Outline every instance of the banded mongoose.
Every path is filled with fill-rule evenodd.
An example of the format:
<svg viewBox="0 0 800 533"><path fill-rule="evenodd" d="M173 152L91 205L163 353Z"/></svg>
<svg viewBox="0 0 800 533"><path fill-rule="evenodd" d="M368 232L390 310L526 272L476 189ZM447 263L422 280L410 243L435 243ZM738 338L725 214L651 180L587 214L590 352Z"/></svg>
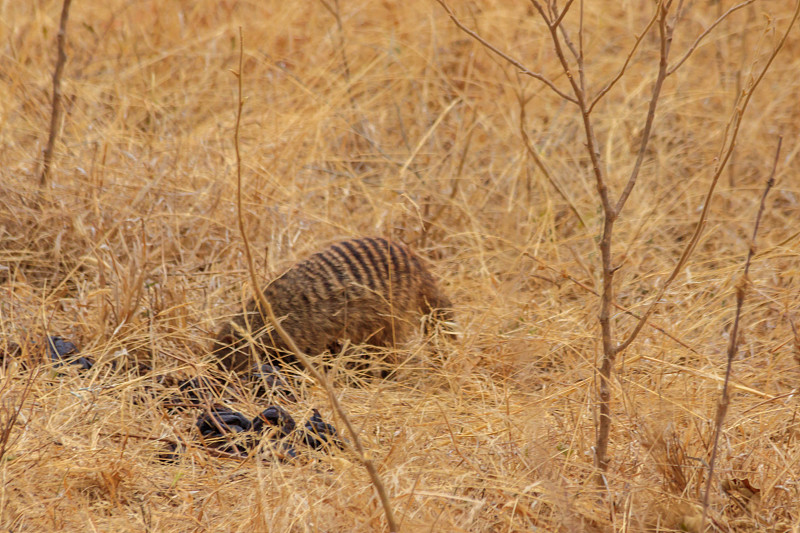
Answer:
<svg viewBox="0 0 800 533"><path fill-rule="evenodd" d="M379 347L390 347L405 340L419 325L421 316L426 315L441 323L452 323L451 302L442 292L431 274L417 256L405 245L382 238L359 238L336 243L296 264L267 285L263 291L281 324L306 354L317 355L329 350L333 353L340 349L342 341L348 340L353 344L367 344ZM255 297L247 303L245 313L239 314L222 327L214 343L214 352L223 367L237 372L250 369L255 362L248 337L256 340L256 350L262 362L296 364L295 359L282 339L264 322Z"/></svg>

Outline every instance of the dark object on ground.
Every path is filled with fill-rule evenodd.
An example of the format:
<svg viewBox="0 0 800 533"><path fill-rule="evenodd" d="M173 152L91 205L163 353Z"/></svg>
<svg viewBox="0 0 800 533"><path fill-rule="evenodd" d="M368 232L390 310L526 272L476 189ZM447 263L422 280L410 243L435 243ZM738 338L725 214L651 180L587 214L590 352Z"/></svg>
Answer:
<svg viewBox="0 0 800 533"><path fill-rule="evenodd" d="M290 386L284 377L282 373L270 364L266 363L259 366L254 366L248 376L248 382L254 386L254 391L255 395L261 397L269 395L272 391L281 395L289 401L296 402L297 400Z"/></svg>
<svg viewBox="0 0 800 533"><path fill-rule="evenodd" d="M56 367L60 367L64 364L72 364L80 366L84 370L88 370L92 368L93 362L86 358L78 355L78 348L71 342L63 340L60 336L49 336L46 338L47 342L48 354L51 361L54 362Z"/></svg>
<svg viewBox="0 0 800 533"><path fill-rule="evenodd" d="M215 447L222 451L235 454L246 455L250 447L247 438L241 438L242 434L251 430L252 425L249 419L240 413L221 406L214 406L210 411L206 411L198 418L196 425L203 437L205 443Z"/></svg>
<svg viewBox="0 0 800 533"><path fill-rule="evenodd" d="M262 433L272 427L277 428L274 438L284 438L288 436L295 430L296 424L294 420L288 412L279 406L272 405L266 409L252 420L252 428L255 432Z"/></svg>
<svg viewBox="0 0 800 533"><path fill-rule="evenodd" d="M277 428L277 432L267 437L270 442L270 449L277 458L284 461L293 460L298 456L293 446L283 439L288 436L295 430L295 423L290 414L278 406L271 406L259 415L251 422L241 413L216 405L212 410L201 415L196 424L206 443L224 452L244 456L257 447L264 433L271 427Z"/></svg>
<svg viewBox="0 0 800 533"><path fill-rule="evenodd" d="M270 449L277 458L283 461L290 461L297 458L297 454L293 446L284 439L294 432L296 425L295 421L288 412L279 406L271 405L253 419L252 424L253 431L259 434L263 434L269 431L269 428L276 428L270 439L274 444Z"/></svg>
<svg viewBox="0 0 800 533"><path fill-rule="evenodd" d="M419 258L406 245L381 238L362 238L337 243L297 264L269 283L262 291L277 317L286 317L280 323L306 354L317 355L329 350L334 354L346 338L354 344L366 343L380 347L390 347L407 339L418 326L420 316L430 314L435 320L426 320L426 324L452 321L451 302L440 290L431 274ZM246 305L246 311L223 326L216 338L213 349L222 366L230 370L244 371L253 364L248 338L245 332L249 329L264 360L273 363L297 364L287 345L270 327L266 327L257 298Z"/></svg>
<svg viewBox="0 0 800 533"><path fill-rule="evenodd" d="M314 408L312 417L305 423L304 427L303 442L311 448L316 449L329 448L332 444L343 450L343 443L339 436L337 431L334 426L325 422L322 418L318 410Z"/></svg>
<svg viewBox="0 0 800 533"><path fill-rule="evenodd" d="M250 422L243 414L216 404L210 411L205 411L197 420L196 425L202 436L204 443L226 453L244 456L264 443L273 456L282 461L293 461L298 455L293 445L302 443L314 449L329 449L334 446L343 449L343 442L334 426L325 422L316 408L301 431L297 431L295 421L285 409L276 405L271 405ZM164 462L174 461L181 450L174 447L160 455Z"/></svg>
<svg viewBox="0 0 800 533"><path fill-rule="evenodd" d="M201 415L196 425L204 436L223 435L231 433L241 433L250 430L252 426L251 421L241 413L219 406L214 406L212 410Z"/></svg>
<svg viewBox="0 0 800 533"><path fill-rule="evenodd" d="M297 453L294 447L286 438L294 432L296 425L295 421L288 412L279 406L271 405L260 414L255 417L252 422L253 431L260 435L268 434L267 437L270 442L269 449L273 455L281 461L288 462L295 460L297 457ZM275 428L272 432L269 428ZM264 441L263 435L260 440Z"/></svg>

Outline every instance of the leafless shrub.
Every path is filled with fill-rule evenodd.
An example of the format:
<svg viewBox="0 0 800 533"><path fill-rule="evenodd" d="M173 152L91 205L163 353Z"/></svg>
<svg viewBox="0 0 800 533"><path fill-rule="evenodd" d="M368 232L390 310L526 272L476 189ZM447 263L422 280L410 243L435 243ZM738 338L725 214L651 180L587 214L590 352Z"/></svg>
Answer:
<svg viewBox="0 0 800 533"><path fill-rule="evenodd" d="M713 29L728 16L753 2L748 0L732 7L701 33L681 57L670 65L670 53L676 26L685 15L683 1L661 0L655 5L652 18L636 39L617 75L605 83L602 89L592 94L587 79L584 39L583 1L579 3L578 25L575 42L570 37L571 31L563 23L574 2L569 0L560 9L555 1L532 1L532 5L541 18L550 34L553 49L569 85L569 92L561 88L550 78L526 66L501 50L462 23L444 0L436 0L447 12L454 23L489 50L517 68L520 72L541 82L561 98L576 107L583 124L586 151L596 183L598 198L604 217L599 245L602 273L599 320L602 333L603 356L598 369L599 412L594 453L601 486L607 485L604 476L609 464L608 450L611 425L611 379L617 356L625 351L635 340L669 287L686 265L702 234L717 182L732 154L744 113L755 90L783 45L797 17L800 1L781 39L760 71L754 72L726 128L701 214L695 224L695 231L673 269L631 331L618 340L611 311L615 305L615 275L624 263L614 255L614 228L637 182L652 134L664 81L681 67ZM659 58L647 112L642 123L640 144L627 181L615 198L610 186L609 171L602 157L605 148L596 131L592 111L624 76L627 66L636 53L643 38L654 26L658 30ZM540 159L534 157L541 169ZM529 153L536 154L529 146Z"/></svg>

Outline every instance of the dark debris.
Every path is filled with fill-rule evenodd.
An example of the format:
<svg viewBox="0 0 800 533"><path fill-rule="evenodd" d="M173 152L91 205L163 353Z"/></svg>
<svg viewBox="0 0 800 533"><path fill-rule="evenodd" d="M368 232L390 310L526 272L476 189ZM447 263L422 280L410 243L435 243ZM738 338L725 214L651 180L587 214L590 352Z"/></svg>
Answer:
<svg viewBox="0 0 800 533"><path fill-rule="evenodd" d="M314 408L312 417L305 423L304 427L303 442L311 448L316 449L329 448L332 444L341 449L345 448L339 436L337 431L334 426L324 421L321 416L318 410Z"/></svg>
<svg viewBox="0 0 800 533"><path fill-rule="evenodd" d="M49 336L46 338L49 358L57 367L67 364L79 365L83 370L88 370L95 364L87 358L80 356L77 347L71 342L65 340L59 336Z"/></svg>
<svg viewBox="0 0 800 533"><path fill-rule="evenodd" d="M239 438L245 433L250 431L252 427L251 421L241 413L219 406L214 406L210 411L206 411L198 418L196 425L206 443L228 453L246 455L250 447L247 438Z"/></svg>
<svg viewBox="0 0 800 533"><path fill-rule="evenodd" d="M263 443L267 445L269 450L280 460L289 461L298 458L295 444L303 444L315 450L329 449L333 446L343 449L343 442L334 426L325 422L316 408L311 417L300 430L290 414L280 406L271 405L251 421L243 414L222 406L216 406L200 415L196 423L205 443L221 451L245 457Z"/></svg>
<svg viewBox="0 0 800 533"><path fill-rule="evenodd" d="M265 432L270 426L278 429L275 435L279 438L284 438L288 436L295 430L296 424L294 420L287 411L279 406L272 405L254 418L252 422L252 426L253 430L259 433Z"/></svg>

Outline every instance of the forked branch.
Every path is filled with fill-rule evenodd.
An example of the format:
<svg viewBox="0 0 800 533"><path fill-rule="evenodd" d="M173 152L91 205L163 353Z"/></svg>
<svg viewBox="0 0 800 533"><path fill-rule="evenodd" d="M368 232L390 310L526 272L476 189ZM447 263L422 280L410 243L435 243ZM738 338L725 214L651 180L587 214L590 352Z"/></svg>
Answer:
<svg viewBox="0 0 800 533"><path fill-rule="evenodd" d="M745 90L740 101L740 105L735 109L726 129L731 134L723 140L720 152L709 187L705 197L703 207L694 232L670 275L664 283L626 340L620 344L618 351L622 352L633 342L653 312L656 305L661 299L668 288L684 267L695 248L702 234L706 221L717 183L728 162L735 147L741 122L754 92L762 80L777 55L783 46L800 13L800 0L798 0L792 17L781 39L770 55L764 67Z"/></svg>
<svg viewBox="0 0 800 533"><path fill-rule="evenodd" d="M743 115L753 93L784 43L790 30L797 20L800 0L788 28L761 71L744 91L739 105L732 116L722 142L720 153L693 236L687 244L672 272L646 310L639 318L633 330L622 343L616 343L611 312L614 305L614 274L619 267L614 264L612 249L614 225L636 185L652 133L658 104L665 79L682 65L702 40L730 14L752 2L748 0L733 7L701 34L683 57L670 68L668 59L675 27L682 15L683 1L679 0L673 16L669 17L674 0L658 0L654 14L642 34L638 36L620 71L591 99L587 94L582 42L583 36L582 15L578 35L578 48L574 45L562 23L572 2L568 1L564 9L558 12L554 1L529 0L549 29L555 55L572 89L572 94L568 95L554 86L550 80L540 75L534 76L564 99L578 105L583 123L586 146L604 215L602 234L599 245L602 265L602 286L599 318L602 334L603 356L598 373L599 414L595 450L595 464L599 472L602 485L608 465L607 453L611 423L611 377L617 355L627 349L648 322L656 304L660 301L669 286L683 269L702 235L717 182L733 150ZM642 137L631 173L618 199L613 201L594 128L591 114L594 107L622 77L644 36L657 22L659 30L660 59L642 133ZM437 0L457 26L522 72L529 73L528 69L462 24L443 0ZM568 48L577 63L577 72L568 60L564 48Z"/></svg>
<svg viewBox="0 0 800 533"><path fill-rule="evenodd" d="M564 18L569 10L570 7L574 0L568 0L562 11L554 21L549 25L552 27L559 27Z"/></svg>
<svg viewBox="0 0 800 533"><path fill-rule="evenodd" d="M756 0L746 0L739 4L735 5L729 9L714 21L706 30L701 33L681 58L671 67L667 71L668 76L674 73L690 56L697 48L701 42L710 32L730 15L736 11L754 2Z"/></svg>
<svg viewBox="0 0 800 533"><path fill-rule="evenodd" d="M700 531L704 531L708 508L709 498L715 466L719 441L730 400L728 389L734 357L738 351L739 337L738 332L741 312L749 283L748 277L751 260L756 250L756 240L761 218L765 208L766 198L773 185L782 142L782 138L779 138L772 169L764 189L755 221L752 237L746 258L743 274L736 288L736 308L734 320L730 335L727 353L726 372L715 421L715 429L708 474L703 499L703 511Z"/></svg>
<svg viewBox="0 0 800 533"><path fill-rule="evenodd" d="M671 25L667 19L667 6L662 3L657 6L658 18L660 50L659 68L656 78L645 122L640 146L634 166L628 181L615 207L617 213L621 212L636 183L651 135L656 110L664 80L667 75L668 58L672 41L675 21Z"/></svg>
<svg viewBox="0 0 800 533"><path fill-rule="evenodd" d="M660 11L659 6L656 6L653 16L644 29L636 38L634 45L631 49L618 73L604 86L592 100L587 111L591 112L597 104L623 76L631 60L634 56L645 35L648 33L659 16Z"/></svg>
<svg viewBox="0 0 800 533"><path fill-rule="evenodd" d="M527 68L517 60L505 53L472 30L466 27L456 16L447 3L443 0L436 0L445 10L453 22L463 31L479 42L486 48L517 68L521 73L534 78L542 82L562 98L573 103L578 103L575 99L562 91L549 79L540 73L532 71Z"/></svg>
<svg viewBox="0 0 800 533"><path fill-rule="evenodd" d="M530 0L548 26L555 52L565 74L572 88L575 102L580 110L586 136L587 148L592 164L593 171L606 218L610 219L611 225L606 225L606 229L611 229L616 215L610 199L603 166L601 162L599 146L591 121L584 90L581 86L581 80L583 76L583 63L579 60L578 68L580 73L576 78L566 58L558 35L559 27L550 24L547 12L537 0Z"/></svg>

